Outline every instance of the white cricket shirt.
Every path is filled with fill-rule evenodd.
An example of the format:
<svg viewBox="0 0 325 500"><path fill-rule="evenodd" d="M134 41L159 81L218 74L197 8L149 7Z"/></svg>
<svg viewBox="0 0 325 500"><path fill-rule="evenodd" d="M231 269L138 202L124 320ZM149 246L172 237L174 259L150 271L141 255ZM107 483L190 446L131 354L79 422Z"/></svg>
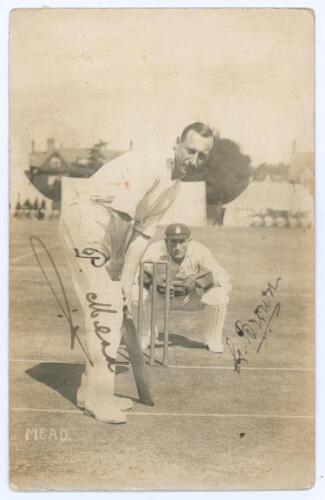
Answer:
<svg viewBox="0 0 325 500"><path fill-rule="evenodd" d="M155 157L154 152L137 151L132 150L105 164L88 180L88 184L82 195L92 202L101 204L127 214L133 219L135 228L149 237L153 236L157 224L165 212L173 202L179 189L180 179L171 180L172 170L165 157Z"/></svg>

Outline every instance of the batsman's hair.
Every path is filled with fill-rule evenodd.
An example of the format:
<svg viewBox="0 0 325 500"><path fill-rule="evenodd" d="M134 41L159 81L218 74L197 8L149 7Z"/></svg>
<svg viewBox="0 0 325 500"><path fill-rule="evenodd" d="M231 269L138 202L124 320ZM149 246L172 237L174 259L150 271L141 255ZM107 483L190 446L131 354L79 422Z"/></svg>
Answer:
<svg viewBox="0 0 325 500"><path fill-rule="evenodd" d="M192 130L199 134L200 136L205 137L213 137L213 132L211 128L207 125L201 122L194 122L186 127L183 131L180 137L180 140L183 141L186 139L188 133Z"/></svg>

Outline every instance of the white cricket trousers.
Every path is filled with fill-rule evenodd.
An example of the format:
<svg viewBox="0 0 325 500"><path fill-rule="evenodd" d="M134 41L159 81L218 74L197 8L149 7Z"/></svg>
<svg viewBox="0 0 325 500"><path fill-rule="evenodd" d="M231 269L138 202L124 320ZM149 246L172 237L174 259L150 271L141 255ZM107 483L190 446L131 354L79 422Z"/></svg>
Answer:
<svg viewBox="0 0 325 500"><path fill-rule="evenodd" d="M112 281L104 265L105 257L110 255L109 243L105 240L105 234L110 218L109 210L98 204L82 200L78 201L64 208L59 225L59 233L64 249L73 283L82 308L85 334L85 345L92 363L86 359L86 370L89 390L96 389L97 394L114 394L115 360L121 337L121 329L123 317L123 301L121 285L120 281ZM88 254L98 258L92 260Z"/></svg>

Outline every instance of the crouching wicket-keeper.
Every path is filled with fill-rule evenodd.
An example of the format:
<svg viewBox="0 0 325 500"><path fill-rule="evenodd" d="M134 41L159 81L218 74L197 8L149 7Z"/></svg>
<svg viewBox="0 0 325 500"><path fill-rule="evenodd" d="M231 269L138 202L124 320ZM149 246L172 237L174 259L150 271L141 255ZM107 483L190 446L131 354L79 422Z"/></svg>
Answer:
<svg viewBox="0 0 325 500"><path fill-rule="evenodd" d="M204 343L210 351L217 353L223 353L222 333L229 299L228 295L232 287L229 282L229 275L218 263L209 249L200 243L191 239L191 232L189 227L179 222L168 226L165 232L165 239L152 244L147 250L142 261L169 262L170 276L170 310L196 310L203 309L202 328ZM152 281L152 266L145 264L144 281L144 291L143 326L141 334L141 345L143 349L149 348L150 342L151 293L149 291ZM157 287L157 310L163 310L166 290L166 277L164 273L159 274L159 268L165 266L158 266ZM134 317L138 312L138 286L135 284L132 303ZM158 331L156 326L156 336L158 336Z"/></svg>

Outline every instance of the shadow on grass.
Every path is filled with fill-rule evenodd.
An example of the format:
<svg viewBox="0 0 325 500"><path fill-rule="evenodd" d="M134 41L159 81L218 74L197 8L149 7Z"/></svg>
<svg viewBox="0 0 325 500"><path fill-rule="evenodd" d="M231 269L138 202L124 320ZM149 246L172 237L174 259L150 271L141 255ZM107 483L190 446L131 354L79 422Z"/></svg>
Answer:
<svg viewBox="0 0 325 500"><path fill-rule="evenodd" d="M66 399L76 405L76 394L80 384L81 376L84 370L84 363L55 363L43 362L45 363L40 363L31 368L26 370L26 372L30 377L39 382L46 385L60 394ZM116 366L116 373L117 375L128 370L128 366Z"/></svg>
<svg viewBox="0 0 325 500"><path fill-rule="evenodd" d="M186 337L182 335L176 334L170 334L169 337L170 342L171 340L172 346L179 346L192 349L202 349L206 347L204 343L193 340ZM160 337L162 341L163 339L163 335L161 335Z"/></svg>

